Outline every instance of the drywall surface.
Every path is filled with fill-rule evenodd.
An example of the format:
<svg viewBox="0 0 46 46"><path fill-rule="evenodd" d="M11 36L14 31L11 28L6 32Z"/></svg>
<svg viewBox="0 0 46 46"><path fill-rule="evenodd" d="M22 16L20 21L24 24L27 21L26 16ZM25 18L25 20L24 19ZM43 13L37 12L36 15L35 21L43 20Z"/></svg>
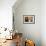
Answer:
<svg viewBox="0 0 46 46"><path fill-rule="evenodd" d="M15 29L19 30L18 31L18 32L22 32L23 34L23 36L26 40L26 38L29 39L33 40L35 42L36 46L41 46L41 1L39 0L23 0L23 2L21 2L21 4L19 6L15 7L13 7L14 19L15 23L14 21L15 27ZM23 21L23 15L35 15L35 24L24 24ZM15 4L14 6L16 6Z"/></svg>
<svg viewBox="0 0 46 46"><path fill-rule="evenodd" d="M12 7L16 1L17 0L0 0L0 27L5 27L11 30L12 28Z"/></svg>

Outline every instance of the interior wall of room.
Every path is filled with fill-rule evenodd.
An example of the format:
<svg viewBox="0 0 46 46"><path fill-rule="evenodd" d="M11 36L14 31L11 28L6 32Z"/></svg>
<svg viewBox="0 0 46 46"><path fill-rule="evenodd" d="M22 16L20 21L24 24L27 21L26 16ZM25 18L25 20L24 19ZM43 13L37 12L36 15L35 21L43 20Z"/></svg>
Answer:
<svg viewBox="0 0 46 46"><path fill-rule="evenodd" d="M13 8L14 14L15 23L14 21L15 27L18 31L18 32L22 32L24 37L25 38L34 40L36 44L36 46L41 46L41 1L39 0L23 0L23 2L21 2L21 4L17 7L15 7ZM23 15L35 15L35 24L23 24ZM14 6L16 6L15 4Z"/></svg>
<svg viewBox="0 0 46 46"><path fill-rule="evenodd" d="M41 3L41 36L42 46L46 46L46 0L42 0Z"/></svg>
<svg viewBox="0 0 46 46"><path fill-rule="evenodd" d="M12 29L12 8L13 4L17 1L15 0L0 0L0 27L6 27L10 29Z"/></svg>
<svg viewBox="0 0 46 46"><path fill-rule="evenodd" d="M21 6L21 11L20 12L18 12L19 10L17 7L14 11L15 11L15 19L16 21L15 22L17 22L18 26L16 25L16 27L18 31L22 32L24 34L24 38L25 36L29 36L29 38L34 39L37 42L37 44L39 44L37 41L38 41L38 39L40 39L40 35L39 38L38 38L38 34L36 38L36 34L37 32L40 32L40 29L39 30L37 28L39 28L40 27L38 23L39 23L37 20L39 19L40 20L39 18L40 18L40 15L38 17L39 11L38 14L36 14L37 12L34 13L33 11L37 11L37 10L31 10L31 9L33 7L34 8L34 7L37 8L37 6L35 6L35 4L34 4L35 2L34 0L31 1L34 2L34 3L30 4L30 2L28 0L29 4L27 5L27 4L25 4L26 1L23 2L23 5L26 5L26 6L23 7L23 6ZM11 29L12 28L12 6L13 6L13 4L16 2L16 0L0 0L0 26L4 26L7 27ZM43 25L41 26L42 28L41 29L43 29L41 30L41 41L42 41L42 46L46 46L46 0L41 0L42 1L42 11L41 12L42 12L42 15L41 15L41 25ZM35 24L23 24L23 14L35 14L36 18L38 18L38 19L34 20L38 22L35 22ZM36 5L40 3L38 3L39 1L36 1ZM35 30L37 30L37 31L34 31L34 28L35 28ZM25 34L28 32L28 35ZM30 7L30 5L32 5L32 7ZM16 18L18 19L16 20ZM34 34L33 32L35 32ZM26 7L29 6L29 7ZM39 6L38 6L39 9ZM38 26L38 27L35 27ZM26 10L28 10L26 11ZM30 13L30 12L32 12ZM21 14L21 13L23 13ZM20 21L20 20L22 20ZM32 28L30 29L30 28ZM27 31L27 30L29 30ZM31 35L29 36L29 35ZM29 4L30 4L30 5ZM19 8L20 8L20 7ZM23 10L22 10L23 9ZM28 12L28 13L27 13ZM17 13L17 14L16 14ZM37 15L37 16L36 16ZM18 20L19 20L19 21ZM17 22L18 21L18 22ZM16 24L16 23L15 23ZM18 23L19 23L19 24ZM37 24L38 24L38 25ZM18 27L19 26L19 27ZM26 28L25 28L26 27ZM33 29L32 29L33 28ZM31 36L31 37L30 37Z"/></svg>

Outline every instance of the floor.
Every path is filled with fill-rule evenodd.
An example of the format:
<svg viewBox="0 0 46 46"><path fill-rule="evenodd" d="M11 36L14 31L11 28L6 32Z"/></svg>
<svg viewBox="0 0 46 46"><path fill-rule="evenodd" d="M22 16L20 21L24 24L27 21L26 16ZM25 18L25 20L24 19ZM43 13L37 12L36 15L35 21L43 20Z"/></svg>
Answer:
<svg viewBox="0 0 46 46"><path fill-rule="evenodd" d="M7 41L2 44L0 46L16 46L16 39L11 39L13 40L5 40ZM19 46L24 46L21 42L21 45ZM17 44L17 46L18 46L18 45Z"/></svg>
<svg viewBox="0 0 46 46"><path fill-rule="evenodd" d="M6 40L6 42L2 43L0 46L16 46L15 41L15 39L11 40Z"/></svg>
<svg viewBox="0 0 46 46"><path fill-rule="evenodd" d="M22 40L22 37L20 37L17 35L17 37L14 36L12 40L0 39L0 46L16 46L16 45L19 46L20 45L20 46L24 46L24 44L22 43L23 40ZM4 40L6 40L6 42L3 42ZM19 41L19 45L17 41ZM2 42L3 42L3 43ZM17 42L17 43L16 42Z"/></svg>

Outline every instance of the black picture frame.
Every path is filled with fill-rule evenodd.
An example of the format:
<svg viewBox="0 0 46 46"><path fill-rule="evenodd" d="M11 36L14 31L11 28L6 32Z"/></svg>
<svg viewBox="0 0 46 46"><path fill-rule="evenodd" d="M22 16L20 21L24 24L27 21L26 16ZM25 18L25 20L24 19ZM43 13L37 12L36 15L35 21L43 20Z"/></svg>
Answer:
<svg viewBox="0 0 46 46"><path fill-rule="evenodd" d="M35 15L23 15L23 24L35 24Z"/></svg>

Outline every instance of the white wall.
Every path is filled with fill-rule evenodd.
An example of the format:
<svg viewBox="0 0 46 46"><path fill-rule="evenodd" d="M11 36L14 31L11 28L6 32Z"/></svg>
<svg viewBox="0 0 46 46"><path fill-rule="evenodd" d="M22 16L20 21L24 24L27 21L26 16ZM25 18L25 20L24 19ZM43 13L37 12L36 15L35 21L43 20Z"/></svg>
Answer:
<svg viewBox="0 0 46 46"><path fill-rule="evenodd" d="M42 46L46 46L46 0L42 0L41 3L41 37L42 39L41 38L42 42Z"/></svg>
<svg viewBox="0 0 46 46"><path fill-rule="evenodd" d="M19 31L17 32L22 32L25 38L28 37L26 38L31 39L35 41L36 45L37 46L41 46L41 1L39 0L23 0L23 1L19 6L14 8L13 10L16 10L14 11L15 21L15 28ZM35 15L35 24L23 24L23 15ZM14 6L16 6L15 4Z"/></svg>
<svg viewBox="0 0 46 46"><path fill-rule="evenodd" d="M12 28L12 8L13 4L17 1L15 0L0 0L0 27L6 27L10 29Z"/></svg>

